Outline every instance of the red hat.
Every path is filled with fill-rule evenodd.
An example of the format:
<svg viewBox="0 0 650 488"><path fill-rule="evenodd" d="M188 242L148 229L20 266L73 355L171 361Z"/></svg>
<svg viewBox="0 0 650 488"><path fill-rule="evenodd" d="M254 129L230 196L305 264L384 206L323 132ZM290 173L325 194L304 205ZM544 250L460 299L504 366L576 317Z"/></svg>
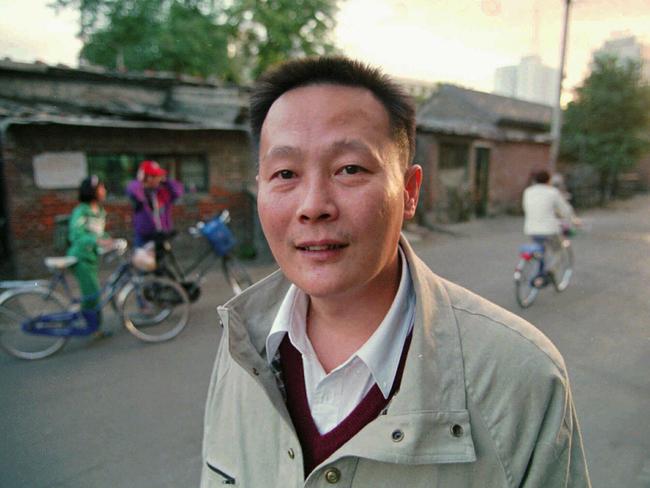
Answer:
<svg viewBox="0 0 650 488"><path fill-rule="evenodd" d="M146 160L141 162L139 168L138 173L144 176L164 176L168 173L165 169L161 168L158 162L151 160Z"/></svg>

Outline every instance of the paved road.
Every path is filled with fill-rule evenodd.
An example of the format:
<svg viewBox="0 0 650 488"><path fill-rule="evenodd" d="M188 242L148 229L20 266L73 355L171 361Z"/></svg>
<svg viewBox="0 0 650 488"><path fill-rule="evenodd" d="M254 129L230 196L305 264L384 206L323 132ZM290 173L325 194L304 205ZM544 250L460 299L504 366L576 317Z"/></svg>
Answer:
<svg viewBox="0 0 650 488"><path fill-rule="evenodd" d="M214 309L230 295L220 275L214 273L201 300L194 307L190 326L174 342L157 345L145 345L120 328L110 316L106 318L117 331L113 338L92 342L78 340L50 359L31 363L0 356L0 486L34 488L195 487L199 481L202 411L212 360L219 338ZM512 274L522 221L518 218L503 217L450 226L455 235L432 234L413 244L421 256L442 276L452 279L532 321L553 340L565 357L570 373L595 487L650 487L650 423L646 420L650 411L650 302L650 197L620 203L616 208L591 212L586 215L593 225L590 233L576 237L577 273L571 287L561 295L545 289L531 309L518 311L512 292ZM265 275L272 267L253 268L256 278Z"/></svg>

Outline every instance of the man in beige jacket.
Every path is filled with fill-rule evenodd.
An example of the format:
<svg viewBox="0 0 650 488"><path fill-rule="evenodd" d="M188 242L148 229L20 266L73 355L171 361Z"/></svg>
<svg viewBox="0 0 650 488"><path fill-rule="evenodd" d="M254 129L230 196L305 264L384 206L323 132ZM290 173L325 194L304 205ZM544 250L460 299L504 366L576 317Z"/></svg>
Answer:
<svg viewBox="0 0 650 488"><path fill-rule="evenodd" d="M223 332L208 393L204 427L202 488L231 484L244 487L535 487L542 488L590 486L581 439L564 362L555 347L533 326L468 291L435 275L415 254L400 233L404 221L414 217L422 178L422 168L412 163L415 143L415 112L407 97L392 81L373 68L338 56L288 62L261 78L251 99L252 134L258 149L258 209L263 229L280 270L243 292L219 309Z"/></svg>

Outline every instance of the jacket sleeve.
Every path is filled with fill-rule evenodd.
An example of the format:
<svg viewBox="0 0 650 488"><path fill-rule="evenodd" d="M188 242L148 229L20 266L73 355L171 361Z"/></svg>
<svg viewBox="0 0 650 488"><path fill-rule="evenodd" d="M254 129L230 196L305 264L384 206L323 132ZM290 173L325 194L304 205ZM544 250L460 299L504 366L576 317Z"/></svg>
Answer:
<svg viewBox="0 0 650 488"><path fill-rule="evenodd" d="M111 235L105 229L103 233L100 237L102 239L111 239ZM102 215L105 221L106 221L106 214L105 210L102 209Z"/></svg>
<svg viewBox="0 0 650 488"><path fill-rule="evenodd" d="M69 226L69 239L72 245L85 253L91 254L97 252L97 236L87 228L87 216L82 212L76 211L72 214Z"/></svg>
<svg viewBox="0 0 650 488"><path fill-rule="evenodd" d="M164 183L168 189L170 193L172 202L176 200L182 196L184 192L183 184L178 181L174 180L166 180Z"/></svg>
<svg viewBox="0 0 650 488"><path fill-rule="evenodd" d="M145 200L144 190L143 186L141 182L137 180L131 180L127 185L126 190L126 194L130 199L133 206L135 213L140 212L143 208Z"/></svg>
<svg viewBox="0 0 650 488"><path fill-rule="evenodd" d="M554 207L556 212L561 218L566 220L570 219L574 217L574 212L572 206L569 204L558 190L555 196Z"/></svg>
<svg viewBox="0 0 650 488"><path fill-rule="evenodd" d="M587 488L591 487L580 431L568 381L563 384L558 384L549 402L541 429L532 454L521 488Z"/></svg>

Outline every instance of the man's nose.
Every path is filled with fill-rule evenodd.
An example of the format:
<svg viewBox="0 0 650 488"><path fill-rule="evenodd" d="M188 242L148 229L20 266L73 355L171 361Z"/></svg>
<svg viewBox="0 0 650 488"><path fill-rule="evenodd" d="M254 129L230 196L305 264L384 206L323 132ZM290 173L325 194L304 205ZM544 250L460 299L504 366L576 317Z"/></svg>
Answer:
<svg viewBox="0 0 650 488"><path fill-rule="evenodd" d="M338 209L330 187L329 183L326 179L314 178L306 184L297 214L299 220L304 223L320 221L327 221L338 217Z"/></svg>

